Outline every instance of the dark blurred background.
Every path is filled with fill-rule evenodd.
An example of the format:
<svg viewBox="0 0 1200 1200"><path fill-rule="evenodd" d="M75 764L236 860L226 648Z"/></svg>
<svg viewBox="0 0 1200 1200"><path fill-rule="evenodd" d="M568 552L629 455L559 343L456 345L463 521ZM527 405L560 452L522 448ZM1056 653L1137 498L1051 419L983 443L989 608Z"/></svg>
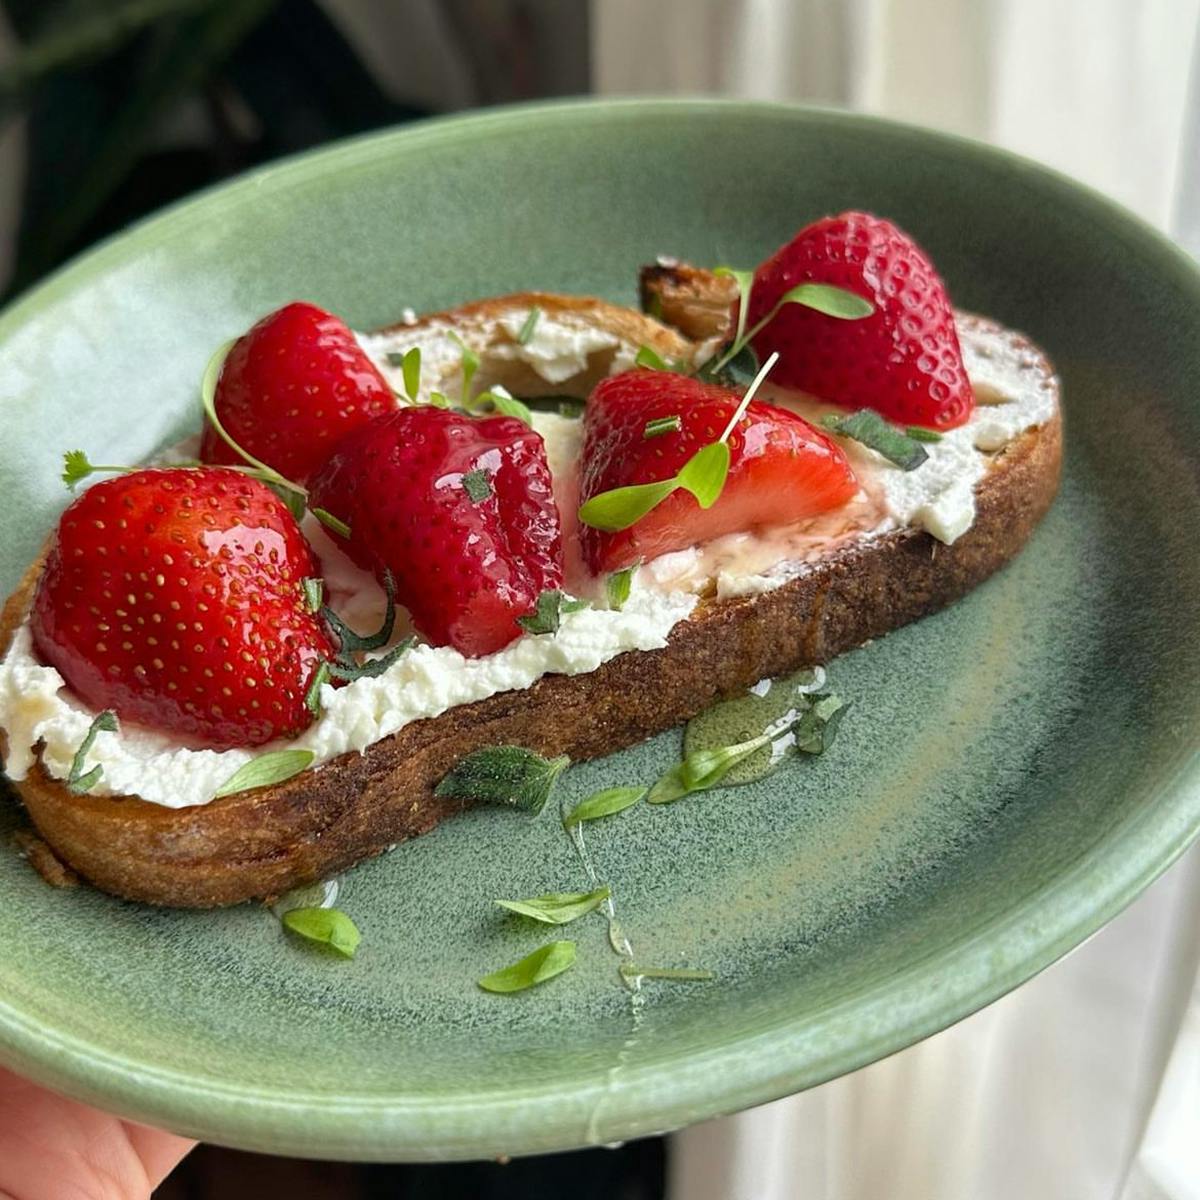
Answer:
<svg viewBox="0 0 1200 1200"><path fill-rule="evenodd" d="M8 242L7 264L0 259L0 299L23 289L75 252L140 215L259 163L346 136L462 108L586 92L589 87L587 0L181 0L0 0L0 238Z"/></svg>

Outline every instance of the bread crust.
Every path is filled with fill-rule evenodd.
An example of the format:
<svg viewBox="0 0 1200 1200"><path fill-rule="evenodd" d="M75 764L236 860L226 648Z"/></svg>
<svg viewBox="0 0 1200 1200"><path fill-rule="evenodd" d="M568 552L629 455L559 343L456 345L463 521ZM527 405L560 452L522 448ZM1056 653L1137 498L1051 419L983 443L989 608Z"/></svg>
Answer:
<svg viewBox="0 0 1200 1200"><path fill-rule="evenodd" d="M1054 499L1061 471L1062 429L1058 407L1051 421L1021 434L996 455L976 491L977 517L972 527L950 546L911 528L848 544L772 592L734 599L702 600L691 617L676 626L663 650L623 653L589 674L547 676L523 691L501 693L411 724L359 753L350 753L278 785L215 800L208 805L174 810L133 798L75 795L36 764L24 780L13 783L38 831L60 858L100 889L132 900L179 907L214 907L281 893L291 887L330 875L431 829L465 805L433 795L436 784L462 755L491 744L520 744L544 754L586 759L613 752L678 724L758 680L828 661L845 651L946 606L975 587L1017 553ZM0 613L0 653L4 653L27 612L41 568L35 561ZM1038 353L1038 370L1053 375L1049 363ZM528 300L547 303L558 299L530 293Z"/></svg>

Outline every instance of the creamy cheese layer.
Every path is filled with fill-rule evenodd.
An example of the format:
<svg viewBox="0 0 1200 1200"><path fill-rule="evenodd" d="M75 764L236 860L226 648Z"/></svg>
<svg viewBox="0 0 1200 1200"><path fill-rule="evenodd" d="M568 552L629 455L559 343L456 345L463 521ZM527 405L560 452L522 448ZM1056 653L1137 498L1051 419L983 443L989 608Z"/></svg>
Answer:
<svg viewBox="0 0 1200 1200"><path fill-rule="evenodd" d="M1056 383L1037 368L1037 359L1024 339L968 317L959 322L964 359L980 405L970 422L926 447L930 458L915 471L904 472L856 443L841 438L863 489L848 506L799 525L737 534L658 558L638 569L630 598L620 612L594 607L565 615L556 635L524 635L494 655L469 660L449 647L416 646L381 676L323 690L323 716L289 747L313 750L315 766L347 752L360 751L410 723L495 694L529 687L545 674L586 674L625 651L661 649L675 625L689 616L703 591L723 597L764 592L785 583L839 544L915 525L949 544L974 521L974 488L987 470L991 455L1021 432L1053 416ZM165 735L127 724L117 733L99 732L86 763L104 770L93 790L96 795L133 795L170 808L203 805L243 764L283 744L223 752L185 747ZM95 714L74 700L58 671L37 661L28 624L18 630L0 666L0 725L8 734L7 774L24 779L39 753L49 775L63 780ZM526 313L501 318L506 340L487 351L504 361L521 361L549 384L561 384L591 367L595 356L604 355L612 372L629 367L636 348L581 322L540 319L525 344L518 341ZM380 586L338 551L315 522L305 525L320 560L331 604L352 627L377 628L384 604ZM448 335L449 327L425 326L415 340L413 328L359 339L398 389L400 371L386 355L420 341L426 389L436 385L452 395L460 380L461 349ZM573 527L582 421L539 412L534 424L543 437L567 531ZM836 410L795 394L766 388L766 397L813 419ZM576 556L568 553L568 587L603 604L603 581L588 580Z"/></svg>

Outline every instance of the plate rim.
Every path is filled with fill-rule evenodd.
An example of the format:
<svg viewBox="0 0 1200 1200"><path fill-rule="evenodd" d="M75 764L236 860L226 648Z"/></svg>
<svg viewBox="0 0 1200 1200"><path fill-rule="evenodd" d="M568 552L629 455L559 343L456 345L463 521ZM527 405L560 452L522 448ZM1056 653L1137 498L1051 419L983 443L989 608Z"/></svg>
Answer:
<svg viewBox="0 0 1200 1200"><path fill-rule="evenodd" d="M825 1050L796 1058L810 1013L671 1059L670 1079L663 1081L663 1061L623 1068L620 1082L606 1072L573 1081L571 1109L612 1104L612 1113L594 1119L594 1142L605 1143L667 1130L779 1098L859 1068L951 1025L1011 991L1097 932L1178 859L1200 832L1200 745L1177 761L1175 773L1156 790L1156 800L1123 818L1090 853L1049 883L1022 896L1002 917L910 964L891 981L822 1009ZM89 1047L84 1040L40 1028L0 996L0 1060L33 1080L126 1117L245 1149L331 1158L425 1161L558 1151L580 1145L578 1119L563 1120L565 1084L515 1085L503 1092L452 1093L440 1098L394 1096L337 1101L289 1090L218 1085ZM101 272L136 238L143 252L201 210L210 216L215 201L238 203L243 192L292 186L305 177L372 159L391 144L485 135L498 127L554 122L733 113L760 120L825 122L832 129L868 126L954 153L989 160L1071 192L1106 223L1131 228L1159 260L1154 266L1200 305L1200 268L1177 244L1125 207L1053 168L972 139L885 118L810 105L725 99L623 97L530 103L438 117L358 136L281 159L189 196L105 238L14 299L0 313L0 346L50 302ZM1029 928L1054 916L1054 936L1031 939ZM940 975L937 1002L924 1004L932 970ZM295 1118L320 1110L320 1122L300 1125Z"/></svg>

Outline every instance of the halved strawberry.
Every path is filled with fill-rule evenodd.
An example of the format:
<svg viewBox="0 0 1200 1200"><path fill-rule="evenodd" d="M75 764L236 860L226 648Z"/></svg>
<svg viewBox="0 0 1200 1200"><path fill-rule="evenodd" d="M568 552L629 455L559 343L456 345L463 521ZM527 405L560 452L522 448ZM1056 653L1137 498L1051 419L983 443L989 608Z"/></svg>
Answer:
<svg viewBox="0 0 1200 1200"><path fill-rule="evenodd" d="M262 319L233 345L223 365L215 393L215 411L225 431L246 451L290 479L301 484L325 460L338 440L357 426L396 407L392 391L342 320L309 303L293 302ZM240 464L242 460L206 421L201 450L202 462Z"/></svg>
<svg viewBox="0 0 1200 1200"><path fill-rule="evenodd" d="M450 644L468 657L497 651L521 633L516 619L533 611L541 591L562 587L561 530L542 438L519 419L507 417L478 418L425 406L401 409L374 421L346 437L309 485L312 504L335 513L351 527L346 549L355 562L382 577L389 570L395 582L397 600L408 609L415 627L433 644Z"/></svg>
<svg viewBox="0 0 1200 1200"><path fill-rule="evenodd" d="M703 511L690 493L678 489L625 531L605 532L582 525L580 535L585 563L596 575L732 533L800 520L842 505L859 490L845 454L830 438L790 411L753 400L729 437L730 465L724 489L713 507ZM581 501L613 489L671 479L700 448L719 439L742 399L738 393L674 373L637 368L601 381L588 399L581 465ZM677 416L679 428L647 437L647 425Z"/></svg>
<svg viewBox="0 0 1200 1200"><path fill-rule="evenodd" d="M748 330L768 315L786 292L805 282L831 283L872 301L875 314L858 320L841 320L796 303L785 304L752 340L761 360L776 350L781 356L772 381L847 407L868 407L901 424L946 429L964 423L974 410L973 392L964 367L952 309L943 283L930 260L909 236L886 220L861 212L848 212L810 224L756 269L747 315Z"/></svg>
<svg viewBox="0 0 1200 1200"><path fill-rule="evenodd" d="M300 732L313 719L304 704L305 689L320 659L331 657L335 648L324 625L305 605L302 580L318 573L310 549L288 509L265 485L227 468L139 470L95 484L64 512L37 588L31 621L36 649L86 705L216 749L254 745Z"/></svg>

